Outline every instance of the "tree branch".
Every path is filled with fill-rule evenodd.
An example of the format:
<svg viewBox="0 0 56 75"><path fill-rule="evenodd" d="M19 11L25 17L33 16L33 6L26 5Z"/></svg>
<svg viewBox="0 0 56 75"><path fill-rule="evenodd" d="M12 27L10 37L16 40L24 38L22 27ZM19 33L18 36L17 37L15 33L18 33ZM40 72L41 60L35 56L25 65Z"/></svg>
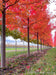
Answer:
<svg viewBox="0 0 56 75"><path fill-rule="evenodd" d="M4 1L6 0L3 1L6 3L10 0L8 0Z"/></svg>
<svg viewBox="0 0 56 75"><path fill-rule="evenodd" d="M14 3L6 7L5 10L9 7L14 5L20 0L16 0Z"/></svg>
<svg viewBox="0 0 56 75"><path fill-rule="evenodd" d="M1 13L2 11L2 9L0 9Z"/></svg>

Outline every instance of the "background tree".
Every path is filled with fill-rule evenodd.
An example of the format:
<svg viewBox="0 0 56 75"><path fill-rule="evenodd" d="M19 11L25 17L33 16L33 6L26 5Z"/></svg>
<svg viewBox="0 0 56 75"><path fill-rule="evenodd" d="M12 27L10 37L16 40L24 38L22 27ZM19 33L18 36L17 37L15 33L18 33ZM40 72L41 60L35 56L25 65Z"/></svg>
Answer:
<svg viewBox="0 0 56 75"><path fill-rule="evenodd" d="M21 38L21 33L17 30L16 29L11 31L10 30L10 34L15 40L15 51L17 51L17 39Z"/></svg>
<svg viewBox="0 0 56 75"><path fill-rule="evenodd" d="M33 30L30 31L34 30L33 31L33 33L36 27L36 29L35 33L37 33L37 30L39 26L41 30L42 25L44 29L45 25L46 26L49 20L50 19L46 19L46 14L44 14L46 7L47 2L48 4L48 0L28 0L30 1L26 0L2 0L0 1L1 5L0 4L1 8L0 10L2 13L2 42L1 53L2 51L1 55L2 53L1 60L1 67L5 67L5 14L6 16L6 28L8 25L11 30L11 26L13 30L18 27L18 28L21 27L21 29L24 25L25 26L29 27L28 30L28 35L30 32L29 33L29 28ZM32 24L35 24L35 28L33 27L34 25ZM28 39L29 41L29 36ZM43 21L44 19L44 23ZM29 45L29 42L28 43Z"/></svg>
<svg viewBox="0 0 56 75"><path fill-rule="evenodd" d="M6 14L6 10L11 6L15 5L19 0L0 0L0 11L2 14L2 29L1 38L2 36L1 41L1 67L5 67L6 60L5 57L5 27L6 21L5 23Z"/></svg>

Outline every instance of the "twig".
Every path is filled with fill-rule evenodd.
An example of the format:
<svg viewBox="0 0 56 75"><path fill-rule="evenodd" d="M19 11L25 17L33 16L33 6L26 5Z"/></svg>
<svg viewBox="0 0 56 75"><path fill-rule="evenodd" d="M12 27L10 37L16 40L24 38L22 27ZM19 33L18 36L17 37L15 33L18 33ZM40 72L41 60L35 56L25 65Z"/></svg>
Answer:
<svg viewBox="0 0 56 75"><path fill-rule="evenodd" d="M5 8L6 9L11 6L15 5L19 0L17 0L12 4L10 5Z"/></svg>

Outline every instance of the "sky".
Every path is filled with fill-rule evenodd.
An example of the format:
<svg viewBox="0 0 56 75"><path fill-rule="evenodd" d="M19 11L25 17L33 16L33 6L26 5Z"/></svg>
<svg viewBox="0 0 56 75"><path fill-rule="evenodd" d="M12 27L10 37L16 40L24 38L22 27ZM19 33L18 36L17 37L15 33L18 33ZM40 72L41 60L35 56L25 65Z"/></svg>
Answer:
<svg viewBox="0 0 56 75"><path fill-rule="evenodd" d="M6 44L13 45L15 45L15 40L12 36L8 36L7 38L6 36ZM28 44L27 42L20 39L17 39L17 45L23 45L27 46ZM32 43L30 43L31 46L38 46L36 44Z"/></svg>

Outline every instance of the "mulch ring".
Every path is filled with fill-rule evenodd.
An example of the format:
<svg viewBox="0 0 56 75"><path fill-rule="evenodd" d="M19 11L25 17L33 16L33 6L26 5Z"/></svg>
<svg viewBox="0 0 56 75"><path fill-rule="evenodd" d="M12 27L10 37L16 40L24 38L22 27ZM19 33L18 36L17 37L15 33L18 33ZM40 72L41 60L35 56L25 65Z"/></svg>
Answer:
<svg viewBox="0 0 56 75"><path fill-rule="evenodd" d="M46 54L47 50L48 50L50 49L45 49L45 50L31 53L30 57L29 57L25 54L23 55L15 56L9 59L9 61L7 58L7 63L5 64L7 64L6 68L2 68L2 70L0 67L0 75L10 75L15 74L16 75L16 73L20 73L19 74L26 72L25 71L30 69L32 65L36 63L36 61L40 59L40 57L42 57Z"/></svg>

